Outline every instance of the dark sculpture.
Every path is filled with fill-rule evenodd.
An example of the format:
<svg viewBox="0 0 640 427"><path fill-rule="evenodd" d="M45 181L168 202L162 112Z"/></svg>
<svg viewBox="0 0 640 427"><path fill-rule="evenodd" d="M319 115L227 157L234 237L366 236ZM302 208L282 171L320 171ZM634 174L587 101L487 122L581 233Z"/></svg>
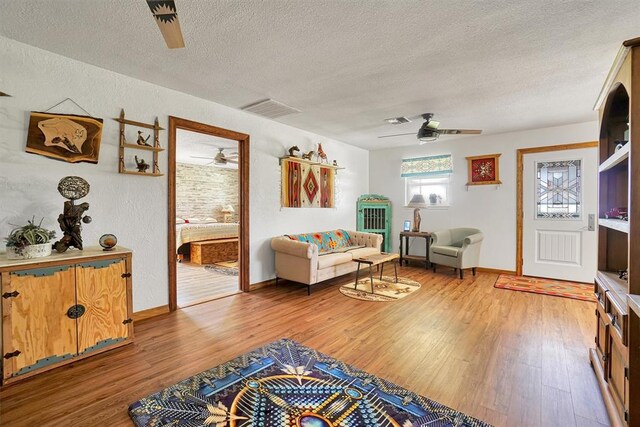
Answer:
<svg viewBox="0 0 640 427"><path fill-rule="evenodd" d="M146 140L142 134L142 131L138 131L138 136L136 141L138 145L149 147L151 147L151 145L147 143L151 135L147 135Z"/></svg>
<svg viewBox="0 0 640 427"><path fill-rule="evenodd" d="M140 159L140 161L136 155L135 157L136 164L137 166L138 172L146 173L150 166L148 163L146 163L144 159Z"/></svg>
<svg viewBox="0 0 640 427"><path fill-rule="evenodd" d="M69 200L64 203L63 213L59 215L58 222L63 233L63 237L53 245L54 249L60 253L64 252L70 247L75 247L81 251L83 247L81 233L82 227L81 223L87 224L91 222L91 217L87 215L83 216L89 208L89 203L85 202L75 206L74 201L84 197L88 194L90 187L87 181L82 178L74 176L70 176L62 179L58 186L58 190L61 195Z"/></svg>
<svg viewBox="0 0 640 427"><path fill-rule="evenodd" d="M295 145L290 148L289 147L288 153L289 151L289 156L294 157L295 157L295 152L299 152L300 150L298 146Z"/></svg>

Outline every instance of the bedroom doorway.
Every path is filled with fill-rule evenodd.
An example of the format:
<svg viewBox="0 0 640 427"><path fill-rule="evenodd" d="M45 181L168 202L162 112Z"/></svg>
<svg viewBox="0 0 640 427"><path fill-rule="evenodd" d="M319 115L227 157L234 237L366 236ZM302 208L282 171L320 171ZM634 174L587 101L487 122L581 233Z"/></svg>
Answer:
<svg viewBox="0 0 640 427"><path fill-rule="evenodd" d="M169 116L169 178L169 234L169 308L173 310L249 290L248 259L248 150L249 135Z"/></svg>

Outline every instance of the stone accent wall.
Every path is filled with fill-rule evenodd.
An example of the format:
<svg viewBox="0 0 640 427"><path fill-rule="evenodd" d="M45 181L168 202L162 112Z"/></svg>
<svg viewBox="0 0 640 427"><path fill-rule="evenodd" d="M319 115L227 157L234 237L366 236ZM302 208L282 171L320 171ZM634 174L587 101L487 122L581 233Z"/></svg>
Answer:
<svg viewBox="0 0 640 427"><path fill-rule="evenodd" d="M181 163L176 163L176 216L183 218L216 218L218 222L223 222L224 214L220 210L225 206L230 204L237 211L232 214L232 221L237 223L239 215L239 173L237 169L228 169L220 168L209 165L205 166Z"/></svg>

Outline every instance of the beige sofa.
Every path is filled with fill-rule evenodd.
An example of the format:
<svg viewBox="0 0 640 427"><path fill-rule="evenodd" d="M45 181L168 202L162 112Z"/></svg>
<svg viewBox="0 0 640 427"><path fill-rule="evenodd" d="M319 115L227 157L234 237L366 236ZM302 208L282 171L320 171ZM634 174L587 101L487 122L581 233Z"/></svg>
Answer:
<svg viewBox="0 0 640 427"><path fill-rule="evenodd" d="M318 249L318 245L311 243L293 240L288 236L279 236L272 239L271 246L275 253L276 285L279 279L284 279L308 285L309 295L311 286L320 282L355 271L358 263L352 262L354 258L381 253L382 236L377 234L345 230L350 235L350 246L340 248L339 251L323 253Z"/></svg>

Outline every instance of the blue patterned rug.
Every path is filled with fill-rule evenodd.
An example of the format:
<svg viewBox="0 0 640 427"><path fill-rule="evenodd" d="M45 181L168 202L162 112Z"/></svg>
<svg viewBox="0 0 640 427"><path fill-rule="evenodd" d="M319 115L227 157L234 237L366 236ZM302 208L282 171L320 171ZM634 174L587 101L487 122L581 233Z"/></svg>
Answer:
<svg viewBox="0 0 640 427"><path fill-rule="evenodd" d="M491 427L487 424L325 355L289 339L282 339L187 379L164 390L142 399L129 406L129 413L136 426L241 427L375 427Z"/></svg>

